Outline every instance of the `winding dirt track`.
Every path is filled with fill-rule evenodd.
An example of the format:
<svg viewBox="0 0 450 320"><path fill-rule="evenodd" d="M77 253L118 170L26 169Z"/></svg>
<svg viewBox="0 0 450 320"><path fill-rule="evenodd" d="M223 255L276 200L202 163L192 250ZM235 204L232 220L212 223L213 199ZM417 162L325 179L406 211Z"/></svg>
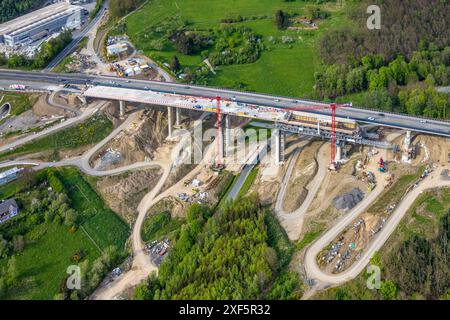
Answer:
<svg viewBox="0 0 450 320"><path fill-rule="evenodd" d="M132 237L133 257L133 262L131 270L125 273L113 282L99 289L92 295L90 299L112 299L129 287L136 285L146 278L150 273L157 270L143 250L144 246L140 232L148 209L160 200L173 193L182 181L158 195L170 173L172 164L157 161L141 162L115 169L104 171L99 171L90 167L89 160L94 154L136 119L137 114L133 113L126 120L107 137L83 155L79 157L52 163L37 162L28 160L11 161L0 163L0 168L15 165L34 165L36 170L47 167L70 166L77 166L86 174L96 176L105 176L118 174L130 170L147 167L160 167L163 171L163 175L156 185L141 201L138 207L138 217L133 229ZM304 266L308 278L317 281L316 289L342 284L357 277L369 262L373 254L382 247L389 237L395 230L399 223L415 200L421 193L429 189L445 187L450 187L450 181L441 179L439 171L435 171L415 189L405 196L391 216L383 229L372 242L358 261L345 271L339 274L327 274L318 267L316 260L318 253L334 239L349 224L369 207L379 196L383 190L381 183L355 208L309 247L306 252ZM318 191L326 173L327 164L327 157L323 154L329 144L324 144L319 151L317 174L308 186L308 195L300 208L291 213L284 212L282 204L286 191L288 182L294 166L301 150L297 150L291 160L278 196L275 210L282 224L287 229L295 223L295 232L288 232L290 238L294 239L300 235L304 216ZM185 177L189 178L196 176L213 156L214 148L209 148L201 163ZM58 127L53 127L45 133L46 135L62 129ZM89 116L91 112L86 112L80 117L74 118L78 122L81 118ZM14 143L15 146L28 142L27 140L22 139ZM376 172L377 180L381 179L380 174ZM12 145L7 145L2 148L6 150Z"/></svg>
<svg viewBox="0 0 450 320"><path fill-rule="evenodd" d="M145 279L152 271L157 271L157 267L153 265L149 258L144 251L144 244L141 238L141 230L148 209L160 200L167 196L175 193L176 189L182 182L182 180L164 192L160 194L159 193L170 174L172 167L171 161L175 161L175 159L169 159L161 161L155 161L139 162L126 166L109 170L102 171L92 168L89 163L92 156L123 130L130 126L131 123L136 120L138 116L137 112L130 114L124 122L110 133L109 135L88 151L81 156L56 162L43 162L24 159L4 162L0 164L0 168L18 165L31 165L36 170L52 167L75 166L79 168L83 173L93 176L107 176L116 175L131 170L153 167L162 169L163 175L155 186L141 201L138 207L138 216L131 237L132 241L133 261L131 270L123 274L114 281L105 286L99 288L91 295L90 299L103 299L101 300L113 299L119 294L128 288L136 285ZM55 126L48 129L39 134L16 141L1 148L0 152L4 150L24 144L37 138L45 136L82 121L91 115L94 108L97 107L94 112L105 105L105 101L91 107L80 116L72 119L61 126ZM185 177L189 179L199 174L204 167L213 157L215 149L208 146L201 163ZM194 127L201 124L206 114L202 114L199 121L195 122ZM181 137L188 133L182 131ZM198 149L202 146L194 145Z"/></svg>
<svg viewBox="0 0 450 320"><path fill-rule="evenodd" d="M326 273L319 268L316 261L318 253L342 232L348 224L349 224L362 213L379 196L383 189L379 188L370 193L366 200L355 208L332 228L322 236L307 250L304 265L308 278L321 282L320 286L339 285L351 280L360 274L369 262L373 254L380 249L395 230L401 220L419 195L425 191L430 189L446 187L450 186L450 180L443 180L440 176L440 170L434 172L416 188L406 195L394 211L383 229L374 239L358 261L353 264L350 268L339 274L330 274Z"/></svg>
<svg viewBox="0 0 450 320"><path fill-rule="evenodd" d="M291 213L284 212L283 204L291 175L298 158L302 150L308 141L304 141L306 143L296 150L291 159L280 187L275 206L275 212L281 224L285 228L290 240L298 240L301 234L304 218L320 187L327 173L328 158L325 154L326 150L330 148L329 144L324 144L319 150L317 159L318 165L317 173L311 182L307 186L308 193L307 196L300 207Z"/></svg>

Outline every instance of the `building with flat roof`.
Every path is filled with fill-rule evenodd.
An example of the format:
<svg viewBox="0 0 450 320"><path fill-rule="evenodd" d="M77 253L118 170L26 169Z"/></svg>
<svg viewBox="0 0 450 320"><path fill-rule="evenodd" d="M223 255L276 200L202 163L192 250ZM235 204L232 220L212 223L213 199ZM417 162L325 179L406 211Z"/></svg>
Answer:
<svg viewBox="0 0 450 320"><path fill-rule="evenodd" d="M119 54L127 51L128 49L128 45L125 43L118 43L114 44L107 46L107 54L110 56Z"/></svg>
<svg viewBox="0 0 450 320"><path fill-rule="evenodd" d="M23 45L26 45L49 36L64 29L75 29L81 26L83 13L85 9L79 6L72 5L67 2L59 2L24 15L0 25L0 43L12 48L16 48Z"/></svg>
<svg viewBox="0 0 450 320"><path fill-rule="evenodd" d="M0 186L5 184L16 179L18 179L17 178L19 174L23 169L20 169L16 167L15 167L0 173Z"/></svg>

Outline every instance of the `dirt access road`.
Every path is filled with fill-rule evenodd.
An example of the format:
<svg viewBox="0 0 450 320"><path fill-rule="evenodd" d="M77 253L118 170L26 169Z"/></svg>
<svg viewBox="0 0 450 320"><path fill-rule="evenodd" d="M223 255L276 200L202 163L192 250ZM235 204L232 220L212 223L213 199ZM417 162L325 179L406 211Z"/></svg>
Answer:
<svg viewBox="0 0 450 320"><path fill-rule="evenodd" d="M91 300L110 300L114 299L122 292L129 288L137 285L143 281L153 272L158 272L157 268L151 261L149 257L144 251L145 245L141 237L141 230L147 213L150 208L161 200L169 196L177 194L177 190L181 189L184 180L191 179L196 176L209 164L215 153L215 149L209 145L200 164L199 164L189 173L173 186L161 193L159 193L161 189L164 185L168 178L172 168L172 160L167 159L159 163L164 173L155 187L143 198L138 206L138 216L133 229L132 235L133 261L131 269L103 287L99 287L90 297ZM195 123L194 128L201 124L206 114L202 114L200 121Z"/></svg>
<svg viewBox="0 0 450 320"><path fill-rule="evenodd" d="M0 153L8 150L11 148L15 148L19 146L29 142L56 132L75 125L82 122L94 114L99 110L107 105L110 102L102 101L97 102L99 103L95 103L90 106L80 115L76 117L71 118L65 121L35 134L32 134L22 138L3 146L0 146Z"/></svg>
<svg viewBox="0 0 450 320"><path fill-rule="evenodd" d="M301 234L304 218L320 187L326 175L329 162L329 158L325 152L331 147L328 143L324 144L319 150L317 158L318 166L317 172L313 179L307 186L308 194L300 207L292 213L288 213L283 210L283 205L292 172L302 149L310 140L306 140L297 150L290 161L288 168L282 182L280 190L278 194L275 206L275 212L281 224L286 231L290 240L293 241L298 240Z"/></svg>
<svg viewBox="0 0 450 320"><path fill-rule="evenodd" d="M305 268L308 278L321 282L318 286L323 287L331 285L339 285L351 280L358 276L363 270L369 262L374 253L380 249L394 231L417 197L424 192L430 189L446 187L450 187L450 181L442 179L440 175L441 170L436 170L417 187L407 194L394 211L383 229L375 238L358 261L345 271L339 274L328 274L322 271L317 264L316 258L319 252L339 235L346 227L350 223L367 209L367 208L377 197L379 190L374 190L365 201L358 206L330 230L319 239L307 250L305 258Z"/></svg>

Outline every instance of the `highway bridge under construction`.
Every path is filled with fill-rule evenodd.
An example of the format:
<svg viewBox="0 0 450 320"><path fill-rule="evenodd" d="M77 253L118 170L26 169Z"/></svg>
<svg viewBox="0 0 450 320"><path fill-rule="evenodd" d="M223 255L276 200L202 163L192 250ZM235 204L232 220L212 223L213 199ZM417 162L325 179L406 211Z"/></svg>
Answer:
<svg viewBox="0 0 450 320"><path fill-rule="evenodd" d="M366 133L359 124L363 123L375 126L382 126L435 135L446 137L450 137L450 122L391 113L383 113L379 111L355 108L350 105L344 106L332 111L329 104L305 100L229 90L162 82L130 79L104 76L96 76L76 74L58 74L0 70L0 80L10 80L15 83L48 85L80 85L80 92L84 97L89 98L120 101L121 112L123 116L126 102L141 103L151 105L168 107L169 137L172 133L173 119L173 108L176 112L176 122L179 122L181 109L187 109L215 113L220 109L224 121L220 123L226 137L229 123L227 116L253 118L256 125L273 129L273 134L276 138L276 147L279 151L278 162L283 160L284 133L287 132L330 139L336 139L337 159L339 161L340 148L344 142L375 146L381 148L394 148L389 142L381 141L379 135ZM220 139L222 145L219 150L226 150L227 139ZM221 106L216 105L219 97Z"/></svg>

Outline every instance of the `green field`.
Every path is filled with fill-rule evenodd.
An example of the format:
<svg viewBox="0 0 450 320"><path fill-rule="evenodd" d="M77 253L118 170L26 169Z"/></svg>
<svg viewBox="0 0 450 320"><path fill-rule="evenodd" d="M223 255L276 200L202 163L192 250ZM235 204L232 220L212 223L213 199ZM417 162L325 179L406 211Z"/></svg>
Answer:
<svg viewBox="0 0 450 320"><path fill-rule="evenodd" d="M255 166L250 172L247 178L243 184L238 194L238 197L243 197L247 195L257 176L259 171L259 166Z"/></svg>
<svg viewBox="0 0 450 320"><path fill-rule="evenodd" d="M43 224L38 226L29 234L27 234L28 239L24 251L15 255L19 280L7 293L6 299L22 300L37 299L53 299L53 297L58 291L60 284L66 275L66 268L73 263L70 257L78 250L82 249L86 254L86 258L93 260L101 255L96 247L89 239L86 234L79 230L73 234L68 232L68 228L62 225L50 224ZM40 234L39 238L35 240L30 240L33 234ZM0 267L4 266L6 261L0 260Z"/></svg>
<svg viewBox="0 0 450 320"><path fill-rule="evenodd" d="M67 191L68 195L71 200L71 204L74 209L81 213L82 225L87 232L99 246L103 249L110 245L117 245L121 250L128 235L129 230L125 222L116 214L110 209L106 205L94 189L80 173L77 169L71 168L61 168L57 171L59 177Z"/></svg>
<svg viewBox="0 0 450 320"><path fill-rule="evenodd" d="M415 172L401 176L391 187L388 191L384 192L372 206L368 210L369 213L377 214L383 212L386 207L393 204L398 203L405 194L409 187L413 185L420 177L424 170L424 166L419 168L415 168Z"/></svg>
<svg viewBox="0 0 450 320"><path fill-rule="evenodd" d="M172 218L170 211L166 211L156 214L154 214L146 218L142 231L141 230L142 237L145 242L149 242L155 240L160 240L165 237L167 237L174 242L177 238L181 228L185 221L181 218Z"/></svg>
<svg viewBox="0 0 450 320"><path fill-rule="evenodd" d="M31 189L31 193L25 189L20 179L0 188L0 199L14 196L19 200L22 212L15 218L0 226L0 234L10 241L11 237L23 234L25 243L23 251L15 252L17 279L2 298L9 299L52 299L59 292L60 286L66 276L66 270L69 265L77 264L72 258L76 252L85 252L82 261L94 262L108 246L114 245L122 252L124 252L124 245L129 233L129 227L112 211L108 208L94 190L77 169L69 168L62 168L53 171L62 183L68 198L69 207L77 211L80 220L78 228L74 231L63 223L42 221L42 213L34 213L28 209L33 198L43 196L48 192L47 187L40 182ZM6 267L8 258L0 258L0 271ZM45 171L40 171L39 176L45 177Z"/></svg>
<svg viewBox="0 0 450 320"><path fill-rule="evenodd" d="M10 157L38 152L48 151L52 150L56 151L72 149L95 143L100 141L108 135L113 130L113 124L105 115L95 115L84 122L75 126L22 145L13 150L0 154L0 159L5 159Z"/></svg>
<svg viewBox="0 0 450 320"><path fill-rule="evenodd" d="M203 60L200 55L184 55L176 52L173 44L167 40L160 29L171 21L175 24L186 24L186 29L201 32L220 29L222 19L240 15L246 19L242 22L234 23L233 26L244 26L250 28L261 37L266 48L259 59L255 63L240 65L220 66L217 75L210 75L207 85L233 87L239 87L243 89L275 94L294 96L313 96L314 74L322 64L316 45L321 34L334 27L350 24L345 15L342 7L332 3L319 6L331 13L331 17L319 22L319 30L278 30L274 21L275 12L280 9L290 14L306 15L307 8L315 5L316 1L299 1L287 2L280 0L183 0L155 0L149 2L140 10L129 16L126 20L127 33L135 45L147 55L161 64L165 62L169 63L175 53L178 57L182 67L193 67L201 65ZM291 44L283 44L280 40L282 36L289 36L296 41ZM164 44L158 51L152 43L156 40L163 40ZM278 41L273 42L270 37Z"/></svg>
<svg viewBox="0 0 450 320"><path fill-rule="evenodd" d="M0 102L1 100L0 106L6 103L10 103L12 107L10 114L16 116L21 114L31 109L36 101L38 97L36 94L14 93L9 93L5 94L0 94Z"/></svg>

